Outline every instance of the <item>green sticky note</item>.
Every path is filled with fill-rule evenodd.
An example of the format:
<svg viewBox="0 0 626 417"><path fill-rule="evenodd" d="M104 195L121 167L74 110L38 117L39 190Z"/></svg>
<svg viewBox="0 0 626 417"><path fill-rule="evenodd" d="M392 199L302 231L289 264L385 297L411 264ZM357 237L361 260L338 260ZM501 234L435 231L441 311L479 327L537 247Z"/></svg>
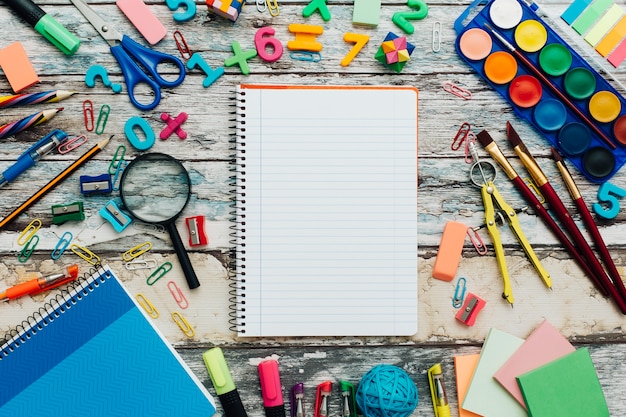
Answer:
<svg viewBox="0 0 626 417"><path fill-rule="evenodd" d="M381 2L383 0L354 0L353 17L353 24L360 24L372 26L378 26L380 18Z"/></svg>
<svg viewBox="0 0 626 417"><path fill-rule="evenodd" d="M594 0L591 4L574 22L571 27L580 35L584 34L599 17L613 4L613 0Z"/></svg>

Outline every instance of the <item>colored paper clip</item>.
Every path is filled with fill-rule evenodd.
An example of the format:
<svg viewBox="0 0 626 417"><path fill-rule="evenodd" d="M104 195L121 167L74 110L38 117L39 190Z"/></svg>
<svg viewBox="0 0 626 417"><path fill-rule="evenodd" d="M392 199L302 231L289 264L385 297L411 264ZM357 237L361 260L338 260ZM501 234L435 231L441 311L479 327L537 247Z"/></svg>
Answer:
<svg viewBox="0 0 626 417"><path fill-rule="evenodd" d="M266 0L256 0L256 6L258 11L262 13L266 11L267 9L267 5Z"/></svg>
<svg viewBox="0 0 626 417"><path fill-rule="evenodd" d="M472 98L472 94L470 91L450 82L444 82L442 87L444 91L445 91L463 99L468 100Z"/></svg>
<svg viewBox="0 0 626 417"><path fill-rule="evenodd" d="M317 52L305 51L294 51L290 52L290 58L297 60L304 61L313 62L317 62L321 61L322 58L321 53Z"/></svg>
<svg viewBox="0 0 626 417"><path fill-rule="evenodd" d="M62 255L69 245L73 237L72 232L66 231L61 237L51 254L51 258L58 261Z"/></svg>
<svg viewBox="0 0 626 417"><path fill-rule="evenodd" d="M304 395L304 384L301 382L292 386L289 391L290 405L290 417L300 417L305 416Z"/></svg>
<svg viewBox="0 0 626 417"><path fill-rule="evenodd" d="M120 163L124 160L124 156L126 151L126 147L123 145L119 145L116 150L110 163L108 169L108 173L113 176L119 167Z"/></svg>
<svg viewBox="0 0 626 417"><path fill-rule="evenodd" d="M476 159L475 155L476 156L472 150L473 146L475 150L475 144L477 139L475 134L471 131L467 134L465 142L465 162L468 164L472 164Z"/></svg>
<svg viewBox="0 0 626 417"><path fill-rule="evenodd" d="M113 176L112 183L112 187L113 191L118 191L120 186L121 178L122 174L124 170L128 164L128 161L122 160L119 164Z"/></svg>
<svg viewBox="0 0 626 417"><path fill-rule="evenodd" d="M540 203L543 204L545 203L545 198L541 192L532 179L533 178L525 177L524 176L523 180L527 185L527 186L533 190Z"/></svg>
<svg viewBox="0 0 626 417"><path fill-rule="evenodd" d="M467 296L467 298L460 311L455 315L456 319L460 321L469 326L474 325L478 314L482 309L486 303L484 300L470 292Z"/></svg>
<svg viewBox="0 0 626 417"><path fill-rule="evenodd" d="M197 216L189 217L185 219L186 223L189 233L189 245L192 246L206 245L208 242L207 236L206 236L204 224L205 224L205 217L202 215Z"/></svg>
<svg viewBox="0 0 626 417"><path fill-rule="evenodd" d="M125 266L127 270L150 269L155 268L157 265L157 261L154 259L149 259L143 260L135 259L133 260L125 263Z"/></svg>
<svg viewBox="0 0 626 417"><path fill-rule="evenodd" d="M471 242L479 255L484 255L488 252L487 247L478 233L478 228L473 228L469 227L467 231L468 236Z"/></svg>
<svg viewBox="0 0 626 417"><path fill-rule="evenodd" d="M87 135L80 135L73 138L67 140L62 143L57 147L57 151L61 154L65 154L77 148L83 144L87 142Z"/></svg>
<svg viewBox="0 0 626 417"><path fill-rule="evenodd" d="M93 103L89 100L85 100L83 103L83 110L85 126L86 130L89 132L93 131L95 127L94 122L94 118Z"/></svg>
<svg viewBox="0 0 626 417"><path fill-rule="evenodd" d="M99 114L96 125L95 132L98 135L103 133L110 113L110 107L108 104L104 104L101 108Z"/></svg>
<svg viewBox="0 0 626 417"><path fill-rule="evenodd" d="M28 226L23 230L19 236L17 241L18 245L22 246L26 244L35 234L42 226L42 223L40 219L36 218L30 222Z"/></svg>
<svg viewBox="0 0 626 417"><path fill-rule="evenodd" d="M183 35L178 29L173 32L173 37L175 41L177 47L181 55L184 60L188 60L192 57L192 52L189 47Z"/></svg>
<svg viewBox="0 0 626 417"><path fill-rule="evenodd" d="M146 312L150 317L155 319L159 317L160 313L152 303L152 302L145 297L142 293L138 293L135 297L140 305Z"/></svg>
<svg viewBox="0 0 626 417"><path fill-rule="evenodd" d="M171 316L174 321L185 335L190 338L194 337L195 333L194 329L193 328L189 323L185 317L183 316L178 312L174 312L170 314L172 315Z"/></svg>
<svg viewBox="0 0 626 417"><path fill-rule="evenodd" d="M277 0L266 0L267 7L271 16L278 16L280 12L279 10L279 6L277 2Z"/></svg>
<svg viewBox="0 0 626 417"><path fill-rule="evenodd" d="M115 230L119 233L125 229L132 223L132 219L127 215L119 208L114 200L110 200L105 206L100 209L99 214L112 225Z"/></svg>
<svg viewBox="0 0 626 417"><path fill-rule="evenodd" d="M152 246L151 242L144 242L144 243L137 245L123 253L122 258L124 261L129 262L135 258L150 250Z"/></svg>
<svg viewBox="0 0 626 417"><path fill-rule="evenodd" d="M23 263L28 260L35 249L39 241L39 235L33 235L26 243L22 249L18 254L18 261Z"/></svg>
<svg viewBox="0 0 626 417"><path fill-rule="evenodd" d="M83 175L79 177L80 186L80 190L82 194L109 193L112 191L112 187L111 176L108 174L102 174L97 176L93 176Z"/></svg>
<svg viewBox="0 0 626 417"><path fill-rule="evenodd" d="M468 135L471 130L471 125L467 122L463 122L459 128L456 134L453 139L451 146L451 150L456 151L460 149L466 139Z"/></svg>
<svg viewBox="0 0 626 417"><path fill-rule="evenodd" d="M65 222L74 220L77 221L81 221L85 219L85 216L83 210L83 204L80 200L66 205L55 205L51 206L52 220L53 224L57 225L65 223Z"/></svg>
<svg viewBox="0 0 626 417"><path fill-rule="evenodd" d="M142 222L136 221L134 221L132 227L137 230L142 231L149 232L166 233L166 231L164 226L160 224L150 224Z"/></svg>
<svg viewBox="0 0 626 417"><path fill-rule="evenodd" d="M166 261L165 263L164 263L160 266L147 278L146 283L150 286L154 284L162 277L173 268L171 263Z"/></svg>
<svg viewBox="0 0 626 417"><path fill-rule="evenodd" d="M329 408L329 398L331 394L332 390L332 381L324 381L317 386L316 393L315 409L314 413L314 417L327 417Z"/></svg>
<svg viewBox="0 0 626 417"><path fill-rule="evenodd" d="M439 52L441 49L441 22L437 21L436 20L433 24L432 39L432 51L435 52Z"/></svg>
<svg viewBox="0 0 626 417"><path fill-rule="evenodd" d="M466 288L466 279L461 276L457 282L454 295L452 301L452 306L455 308L460 308L463 304L465 296Z"/></svg>
<svg viewBox="0 0 626 417"><path fill-rule="evenodd" d="M100 264L101 260L99 256L92 252L88 249L80 246L76 244L72 244L69 249L75 254L84 260L92 265L96 265Z"/></svg>
<svg viewBox="0 0 626 417"><path fill-rule="evenodd" d="M167 286L174 299L178 305L182 309L186 309L189 305L187 300L179 286L173 281L168 281Z"/></svg>
<svg viewBox="0 0 626 417"><path fill-rule="evenodd" d="M356 401L356 390L355 385L347 381L343 381L339 381L339 390L342 401L342 408L340 416L344 417L356 417L357 415L356 408L357 410Z"/></svg>

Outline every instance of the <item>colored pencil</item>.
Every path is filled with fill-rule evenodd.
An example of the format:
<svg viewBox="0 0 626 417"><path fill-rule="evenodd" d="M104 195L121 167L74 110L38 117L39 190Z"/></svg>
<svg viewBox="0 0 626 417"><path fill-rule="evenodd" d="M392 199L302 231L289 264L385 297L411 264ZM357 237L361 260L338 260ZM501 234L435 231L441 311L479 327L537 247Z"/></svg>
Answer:
<svg viewBox="0 0 626 417"><path fill-rule="evenodd" d="M0 140L16 134L27 129L28 128L48 121L54 117L59 112L63 110L63 108L57 108L59 109L44 110L30 115L22 119L0 126Z"/></svg>
<svg viewBox="0 0 626 417"><path fill-rule="evenodd" d="M55 103L68 98L77 93L75 91L53 90L51 91L47 91L36 93L28 93L4 96L0 96L0 108L28 105L42 103Z"/></svg>

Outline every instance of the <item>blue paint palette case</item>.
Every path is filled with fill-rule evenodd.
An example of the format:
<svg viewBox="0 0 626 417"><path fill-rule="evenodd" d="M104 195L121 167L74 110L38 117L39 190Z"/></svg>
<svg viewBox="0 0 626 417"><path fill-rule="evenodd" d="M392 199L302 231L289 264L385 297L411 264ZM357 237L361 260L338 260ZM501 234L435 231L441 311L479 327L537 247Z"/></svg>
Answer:
<svg viewBox="0 0 626 417"><path fill-rule="evenodd" d="M516 113L533 125L541 135L571 161L583 175L593 182L602 183L611 178L626 162L626 101L610 84L557 34L536 12L536 8L517 0L475 0L455 22L457 52L476 72L510 103Z"/></svg>

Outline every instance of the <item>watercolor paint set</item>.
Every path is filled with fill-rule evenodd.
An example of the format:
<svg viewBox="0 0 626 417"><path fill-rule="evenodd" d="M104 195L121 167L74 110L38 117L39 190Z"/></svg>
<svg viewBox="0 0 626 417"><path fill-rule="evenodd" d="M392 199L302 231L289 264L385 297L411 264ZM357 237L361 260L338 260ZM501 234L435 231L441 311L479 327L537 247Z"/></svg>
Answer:
<svg viewBox="0 0 626 417"><path fill-rule="evenodd" d="M536 12L536 8L517 0L475 0L455 22L457 54L502 96L510 103L516 114L530 123L584 175L592 182L603 183L612 177L626 162L626 102L621 94L560 37Z"/></svg>

